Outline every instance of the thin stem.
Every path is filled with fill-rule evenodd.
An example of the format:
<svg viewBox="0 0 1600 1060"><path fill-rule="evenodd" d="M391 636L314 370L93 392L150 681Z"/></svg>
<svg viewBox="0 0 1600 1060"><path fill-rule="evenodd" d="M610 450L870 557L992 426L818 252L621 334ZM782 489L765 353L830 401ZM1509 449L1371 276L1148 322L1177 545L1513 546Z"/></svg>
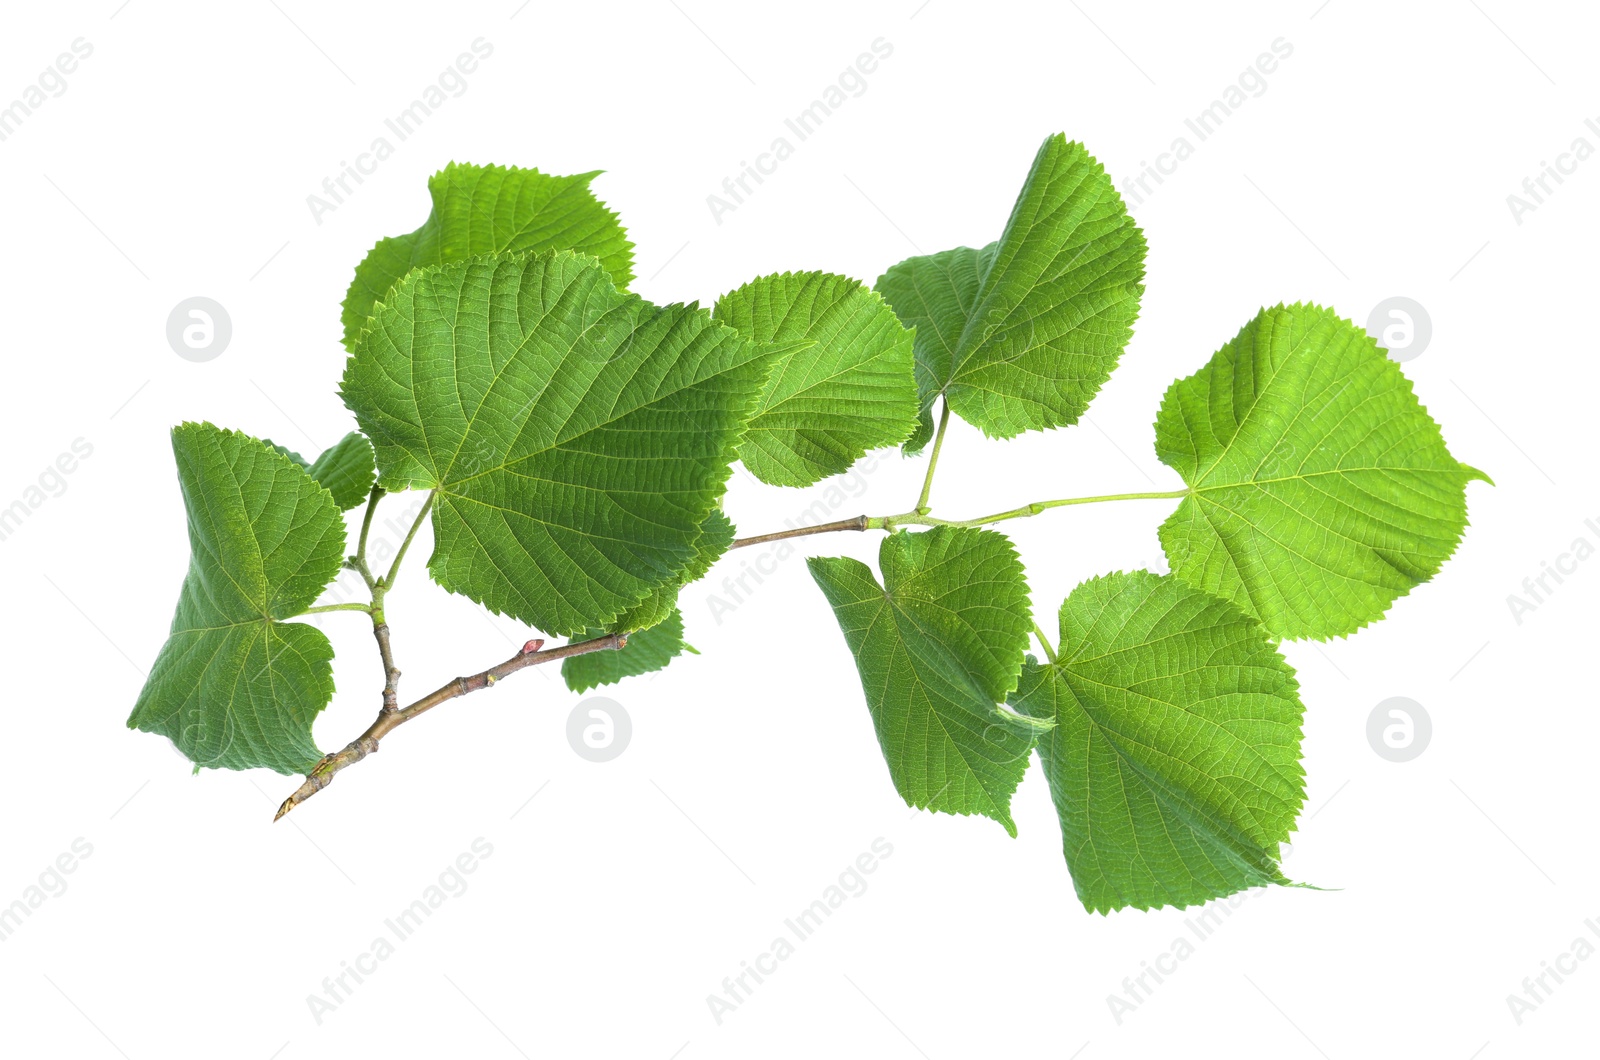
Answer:
<svg viewBox="0 0 1600 1060"><path fill-rule="evenodd" d="M364 515L358 543L357 556L364 559L367 552L367 546L370 529L378 503L386 491L374 483Z"/></svg>
<svg viewBox="0 0 1600 1060"><path fill-rule="evenodd" d="M1039 626L1037 622L1032 622L1033 632L1049 662L1053 664L1057 661L1057 656L1055 651L1049 642L1043 629Z"/></svg>
<svg viewBox="0 0 1600 1060"><path fill-rule="evenodd" d="M378 645L385 678L382 694L382 713L392 713L398 710L398 684L401 673L394 660L389 629L384 609L384 602L389 582L374 577L367 559L367 551L370 529L378 503L386 491L374 483L362 523L356 554L350 558L349 565L359 573L367 585L371 596L371 603L362 607L371 615L374 635ZM415 523L410 533L417 532Z"/></svg>
<svg viewBox="0 0 1600 1060"><path fill-rule="evenodd" d="M1188 489L1166 492L1144 492L1069 498L1034 502L1014 509L966 520L946 520L916 512L868 519L868 528L892 530L905 526L947 526L961 528L974 528L1012 519L1030 517L1054 508L1073 505L1114 501L1146 499L1177 499L1190 495Z"/></svg>
<svg viewBox="0 0 1600 1060"><path fill-rule="evenodd" d="M328 785L337 773L377 751L381 739L394 729L444 702L493 685L499 680L523 668L601 650L618 650L626 645L627 634L609 634L599 638L570 644L548 650L540 650L543 640L530 640L511 658L475 675L457 678L403 709L382 711L364 733L341 750L326 756L315 765L300 787L282 803L274 819L280 819L298 805Z"/></svg>
<svg viewBox="0 0 1600 1060"><path fill-rule="evenodd" d="M339 611L354 611L371 612L371 605L357 602L320 605L309 607L302 611L299 615L305 615Z"/></svg>
<svg viewBox="0 0 1600 1060"><path fill-rule="evenodd" d="M947 398L941 398L941 414L937 430L930 454L930 459L915 512L919 514L926 514L929 510L929 499L933 480L950 417L950 409Z"/></svg>
<svg viewBox="0 0 1600 1060"><path fill-rule="evenodd" d="M775 541L837 531L853 530L864 531L869 528L869 518L863 515L849 519L803 527L737 539L730 545L730 549L743 547Z"/></svg>
<svg viewBox="0 0 1600 1060"><path fill-rule="evenodd" d="M384 587L374 587L374 601L371 611L373 618L373 632L379 649L385 677L385 682L382 692L382 713L394 713L398 708L398 686L401 672L396 665L392 650L390 629L383 611Z"/></svg>
<svg viewBox="0 0 1600 1060"><path fill-rule="evenodd" d="M962 528L973 528L1011 519L1033 516L1053 508L1079 504L1138 499L1176 499L1189 495L1186 489L1168 492L1146 492L1082 497L1036 502L1003 512L968 520L946 520L914 511L890 516L863 516L736 539L729 548L739 548L773 541L809 536L838 531L895 530L905 526L948 526Z"/></svg>
<svg viewBox="0 0 1600 1060"><path fill-rule="evenodd" d="M382 585L384 589L392 587L402 562L411 543L430 511L435 495L431 490L428 496L401 545L387 575L382 580Z"/></svg>
<svg viewBox="0 0 1600 1060"><path fill-rule="evenodd" d="M356 553L348 559L346 566L356 571L362 578L370 591L376 595L377 583L367 561L367 546L370 529L378 503L385 491L374 483L371 491L364 515Z"/></svg>

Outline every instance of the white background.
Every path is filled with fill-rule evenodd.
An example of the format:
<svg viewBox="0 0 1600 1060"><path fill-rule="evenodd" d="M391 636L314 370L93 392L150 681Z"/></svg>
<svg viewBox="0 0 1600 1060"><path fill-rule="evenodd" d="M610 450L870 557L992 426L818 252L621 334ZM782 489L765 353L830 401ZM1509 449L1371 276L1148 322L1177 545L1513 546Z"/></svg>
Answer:
<svg viewBox="0 0 1600 1060"><path fill-rule="evenodd" d="M1518 1025L1505 1001L1600 919L1594 816L1596 560L1515 621L1506 598L1583 536L1600 545L1594 450L1597 159L1585 162L1518 224L1505 200L1600 118L1594 14L1577 4L1304 2L1213 5L724 4L701 0L626 5L195 3L9 5L0 39L0 103L14 97L79 36L94 52L0 148L6 415L0 418L0 508L81 437L94 451L0 548L6 680L2 905L20 896L80 836L94 851L0 948L0 1051L90 1057L506 1056L1033 1056L1532 1057L1593 1055L1600 959L1588 960ZM451 159L587 172L637 242L637 291L656 301L703 301L770 270L823 268L872 280L903 256L996 238L1040 139L1057 130L1084 141L1121 181L1184 135L1196 150L1134 213L1150 244L1142 318L1121 364L1079 427L996 444L955 423L933 497L939 514L968 516L1036 499L1179 486L1153 455L1151 424L1160 397L1266 303L1315 299L1358 321L1392 295L1427 307L1433 340L1405 369L1458 457L1495 477L1468 490L1472 527L1440 575L1351 640L1284 647L1303 684L1308 801L1285 871L1327 889L1254 892L1120 1023L1106 1000L1172 947L1194 910L1088 916L1074 898L1045 782L1034 768L1014 798L1018 840L990 820L913 813L893 793L843 638L796 554L717 622L708 604L756 555L735 552L683 598L695 658L605 691L632 716L633 741L615 762L585 762L564 735L578 697L536 669L409 725L282 824L270 812L296 782L264 771L192 775L167 742L123 726L169 621L188 551L166 430L202 418L316 453L352 426L333 389L342 369L338 305L355 264L376 239L422 223L428 175ZM1165 501L1064 509L1010 525L1043 616L1084 576L1161 563L1155 532ZM426 532L390 608L410 695L505 658L529 633L429 584ZM719 1026L705 1003L879 836L894 849L855 896ZM493 57L319 225L306 202L479 36ZM480 836L494 848L459 892L319 1024L307 1003ZM364 618L325 615L341 691L314 730L323 748L340 747L371 719L381 678ZM178 358L164 336L171 307L195 294L218 299L232 316L232 344L204 365ZM1433 719L1432 743L1413 762L1386 762L1367 742L1368 713L1392 695L1416 699ZM727 506L745 534L776 529L826 492L767 489L736 473ZM894 52L803 144L783 128L880 36ZM1294 52L1205 143L1184 127L1281 36ZM923 464L888 454L836 516L905 510ZM705 199L782 134L796 152L720 225ZM810 552L873 558L876 534L806 541Z"/></svg>

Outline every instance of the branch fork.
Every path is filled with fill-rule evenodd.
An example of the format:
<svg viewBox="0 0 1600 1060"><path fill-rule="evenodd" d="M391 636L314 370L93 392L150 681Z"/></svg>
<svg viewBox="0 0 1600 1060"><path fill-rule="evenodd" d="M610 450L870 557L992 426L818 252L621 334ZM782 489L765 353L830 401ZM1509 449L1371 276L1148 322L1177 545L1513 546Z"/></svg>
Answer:
<svg viewBox="0 0 1600 1060"><path fill-rule="evenodd" d="M337 773L376 752L382 738L394 729L442 703L493 685L500 679L527 667L601 650L619 650L627 644L627 634L615 633L542 651L543 639L530 640L510 658L477 674L458 677L402 709L390 709L389 689L385 689L385 704L366 731L339 751L324 756L312 769L300 787L283 802L274 817L275 822L329 784ZM398 669L389 671L397 678Z"/></svg>

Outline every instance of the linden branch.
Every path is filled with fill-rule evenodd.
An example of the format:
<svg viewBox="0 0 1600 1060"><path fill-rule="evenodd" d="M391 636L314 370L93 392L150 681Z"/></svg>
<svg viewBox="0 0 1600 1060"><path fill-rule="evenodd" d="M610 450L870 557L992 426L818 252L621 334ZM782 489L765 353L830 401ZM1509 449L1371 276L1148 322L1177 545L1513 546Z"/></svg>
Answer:
<svg viewBox="0 0 1600 1060"><path fill-rule="evenodd" d="M390 630L384 612L384 598L394 583L407 550L432 507L433 494L429 496L409 530L386 575L374 576L367 558L367 544L375 510L385 491L375 484L369 497L356 552L345 564L361 576L371 595L370 604L340 604L309 608L306 614L335 610L362 610L370 615L385 675L381 706L376 718L366 731L342 749L325 756L310 770L301 786L282 803L275 816L276 821L329 784L336 774L378 750L380 740L394 729L446 701L492 685L520 669L595 651L621 649L627 642L627 633L615 634L541 651L543 639L530 640L511 658L474 675L457 678L402 709L398 704L398 686L401 673L394 660Z"/></svg>
<svg viewBox="0 0 1600 1060"><path fill-rule="evenodd" d="M512 657L477 674L457 678L402 709L391 710L385 707L364 733L341 750L324 756L306 777L301 786L282 803L273 820L279 820L298 805L327 786L338 773L378 750L380 740L390 732L444 702L493 685L498 681L524 668L601 650L615 650L625 647L627 634L609 634L602 637L541 651L542 640L530 640Z"/></svg>
<svg viewBox="0 0 1600 1060"><path fill-rule="evenodd" d="M615 633L542 651L543 639L530 640L512 657L477 674L457 678L402 709L398 705L399 670L394 661L390 630L383 612L384 597L395 581L401 561L432 506L431 494L410 529L387 574L374 577L367 560L367 542L374 511L385 491L374 485L363 521L357 552L346 563L364 579L372 596L371 604L340 604L309 608L306 613L339 610L363 610L370 615L385 674L381 710L367 730L341 750L324 756L312 769L298 789L281 804L274 821L328 785L339 772L377 751L385 735L443 702L494 685L498 680L527 667L600 650L618 650L626 645L628 633ZM1191 491L1143 492L1039 501L1001 512L966 520L949 520L931 516L928 504L934 469L948 422L948 408L942 410L930 464L915 510L897 515L857 517L736 539L731 548L841 531L896 530L909 526L975 528L1012 519L1035 516L1053 508L1096 502L1144 499L1178 499Z"/></svg>

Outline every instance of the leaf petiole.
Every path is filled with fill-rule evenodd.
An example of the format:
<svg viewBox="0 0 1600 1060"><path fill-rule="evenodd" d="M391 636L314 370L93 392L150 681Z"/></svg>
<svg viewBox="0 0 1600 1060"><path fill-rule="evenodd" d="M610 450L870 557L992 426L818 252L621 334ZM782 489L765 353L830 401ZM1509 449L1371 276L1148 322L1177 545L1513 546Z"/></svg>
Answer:
<svg viewBox="0 0 1600 1060"><path fill-rule="evenodd" d="M380 487L374 484L365 510L356 553L349 559L346 565L360 574L370 591L376 592L376 580L372 574L366 558L368 537L377 506L385 491Z"/></svg>
<svg viewBox="0 0 1600 1060"><path fill-rule="evenodd" d="M887 516L863 516L736 539L729 547L734 548L837 531L896 530L908 526L978 528L994 523L1037 515L1053 508L1090 503L1143 499L1178 499L1191 494L1189 489L1167 492L1144 492L1080 497L1034 502L1011 510L966 520L947 520L916 511Z"/></svg>
<svg viewBox="0 0 1600 1060"><path fill-rule="evenodd" d="M1054 508L1073 505L1113 501L1148 499L1180 499L1192 492L1188 488L1169 492L1146 492L1078 497L1034 502L1010 510L966 520L946 520L931 516L919 511L883 517L868 517L868 529L894 530L904 526L948 526L960 528L977 528L994 523L1037 515Z"/></svg>
<svg viewBox="0 0 1600 1060"><path fill-rule="evenodd" d="M1057 662L1057 653L1050 643L1045 632L1035 620L1032 624L1032 630L1049 662L1053 664Z"/></svg>
<svg viewBox="0 0 1600 1060"><path fill-rule="evenodd" d="M929 499L933 480L950 417L950 407L947 399L941 398L941 414L935 438L931 449L929 462L921 492L915 510L916 514L926 514L929 510Z"/></svg>
<svg viewBox="0 0 1600 1060"><path fill-rule="evenodd" d="M370 613L372 607L368 604L355 602L331 604L308 607L295 616L341 611L358 611Z"/></svg>
<svg viewBox="0 0 1600 1060"><path fill-rule="evenodd" d="M402 562L415 536L431 510L435 495L435 491L430 491L400 547L388 572L381 580L381 587L386 590L393 586Z"/></svg>

